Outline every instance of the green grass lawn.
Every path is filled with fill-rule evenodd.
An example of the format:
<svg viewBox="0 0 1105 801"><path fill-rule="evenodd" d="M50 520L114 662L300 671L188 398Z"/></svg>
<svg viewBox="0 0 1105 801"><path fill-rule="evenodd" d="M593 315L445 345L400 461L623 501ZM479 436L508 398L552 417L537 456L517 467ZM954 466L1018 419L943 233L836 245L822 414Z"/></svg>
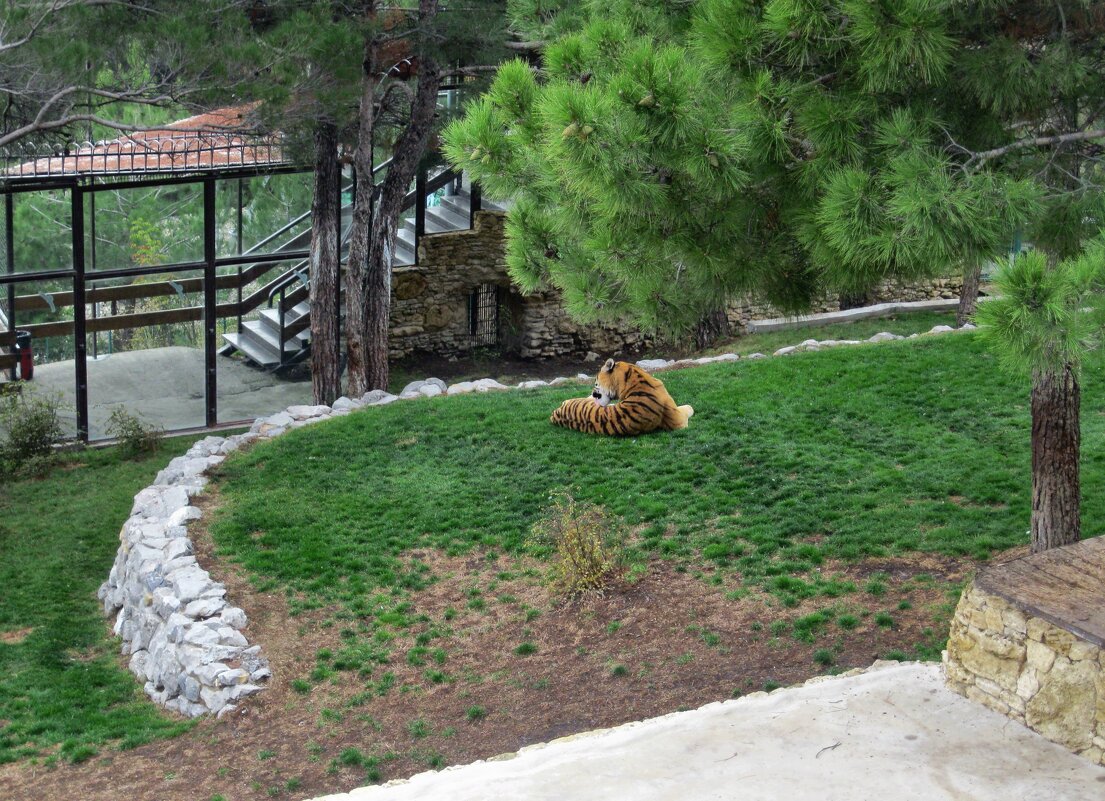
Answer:
<svg viewBox="0 0 1105 801"><path fill-rule="evenodd" d="M246 566L266 588L285 586L295 603L311 607L338 601L362 616L425 580L423 567L399 557L413 547L519 551L553 493L570 488L577 498L603 504L639 533L633 559L657 556L715 565L776 593L788 604L819 590L817 567L827 560L923 551L979 557L1025 542L1029 515L1029 423L1026 384L999 373L994 359L969 333L670 372L662 376L677 402L693 404L697 413L686 431L627 439L593 438L548 425L547 414L565 398L581 394L580 386L399 403L354 414L324 426L296 431L223 464L224 504L212 532L222 553ZM1099 377L1088 374L1083 396L1084 532L1092 536L1103 518L1102 394Z"/></svg>
<svg viewBox="0 0 1105 801"><path fill-rule="evenodd" d="M172 456L184 452L197 437L168 440L159 456L133 461L121 459L117 449L88 450L65 456L47 478L15 482L0 488L0 764L52 751L51 757L79 761L96 753L96 745L110 740L129 747L186 730L191 724L170 719L149 702L131 674L119 667L116 641L112 639L95 594L114 561L120 528L129 513L135 494L151 482L157 470Z"/></svg>

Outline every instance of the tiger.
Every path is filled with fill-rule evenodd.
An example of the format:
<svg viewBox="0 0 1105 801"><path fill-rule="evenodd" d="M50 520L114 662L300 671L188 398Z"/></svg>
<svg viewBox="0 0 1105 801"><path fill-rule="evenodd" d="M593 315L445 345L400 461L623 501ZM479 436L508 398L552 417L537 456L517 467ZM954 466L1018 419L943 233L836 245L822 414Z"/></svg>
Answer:
<svg viewBox="0 0 1105 801"><path fill-rule="evenodd" d="M676 430L686 428L694 410L690 405L677 406L662 382L634 364L608 359L599 372L590 397L568 399L549 417L552 424L587 433L614 436L632 436L659 430Z"/></svg>

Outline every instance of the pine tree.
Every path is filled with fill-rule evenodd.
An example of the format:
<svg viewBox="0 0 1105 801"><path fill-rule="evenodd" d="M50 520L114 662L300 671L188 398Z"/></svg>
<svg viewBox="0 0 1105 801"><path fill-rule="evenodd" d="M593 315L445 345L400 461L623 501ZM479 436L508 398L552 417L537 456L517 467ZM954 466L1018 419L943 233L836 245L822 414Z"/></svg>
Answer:
<svg viewBox="0 0 1105 801"><path fill-rule="evenodd" d="M884 279L915 279L957 271L972 279L985 262L1002 259L1017 234L1048 254L1052 263L1076 257L1105 224L1101 185L1105 132L1105 4L1083 0L897 0L893 3L864 0L703 0L693 3L531 0L511 4L511 21L519 35L543 45L543 71L517 61L502 70L487 96L446 132L447 154L494 192L517 198L507 222L509 268L524 291L551 285L562 290L570 313L582 322L628 316L647 330L679 335L741 292L752 291L787 310L797 310L824 292L859 296ZM1077 392L1075 364L1063 350L1044 350L1055 361L1035 365L1041 380L1069 405ZM1056 446L1070 459L1070 439Z"/></svg>

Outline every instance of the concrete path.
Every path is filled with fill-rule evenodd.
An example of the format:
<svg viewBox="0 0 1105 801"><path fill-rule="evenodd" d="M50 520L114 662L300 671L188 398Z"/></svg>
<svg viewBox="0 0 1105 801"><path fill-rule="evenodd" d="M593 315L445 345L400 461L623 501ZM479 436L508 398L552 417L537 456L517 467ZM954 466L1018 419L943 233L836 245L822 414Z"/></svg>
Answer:
<svg viewBox="0 0 1105 801"><path fill-rule="evenodd" d="M585 800L696 801L703 799L758 801L1081 801L1105 798L1105 771L1010 720L947 690L938 664L878 663L862 674L812 682L800 687L751 696L602 731L590 732L523 749L518 754L415 776L408 781L363 788L315 801L581 801Z"/></svg>
<svg viewBox="0 0 1105 801"><path fill-rule="evenodd" d="M748 333L757 333L805 328L837 323L845 323L912 312L929 311L946 311L958 309L959 299L938 299L934 300L901 302L896 301L837 311L751 321L747 325Z"/></svg>
<svg viewBox="0 0 1105 801"><path fill-rule="evenodd" d="M87 362L89 395L90 435L93 439L107 437L106 426L113 409L121 405L163 429L171 430L203 426L205 421L204 383L204 353L201 348L174 347L119 353ZM217 360L218 414L220 422L248 420L271 414L290 405L313 403L311 381L289 381L231 358L219 356ZM75 431L75 385L73 360L35 366L33 385L37 389L60 394L69 412L63 415L69 431Z"/></svg>

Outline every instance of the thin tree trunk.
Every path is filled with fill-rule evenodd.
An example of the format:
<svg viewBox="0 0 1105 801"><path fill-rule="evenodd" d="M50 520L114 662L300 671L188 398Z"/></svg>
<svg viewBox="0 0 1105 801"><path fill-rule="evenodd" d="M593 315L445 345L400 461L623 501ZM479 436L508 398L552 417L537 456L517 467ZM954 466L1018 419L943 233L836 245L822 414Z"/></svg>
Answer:
<svg viewBox="0 0 1105 801"><path fill-rule="evenodd" d="M725 309L720 309L706 314L698 323L695 330L695 345L700 350L711 346L720 338L728 335L730 331L728 318Z"/></svg>
<svg viewBox="0 0 1105 801"><path fill-rule="evenodd" d="M318 126L315 137L315 178L312 203L312 231L310 255L311 370L315 403L331 405L341 394L340 358L340 309L338 303L338 285L340 278L340 195L341 172L337 152L338 141L337 128L331 121L321 121Z"/></svg>
<svg viewBox="0 0 1105 801"><path fill-rule="evenodd" d="M977 308L982 268L982 264L977 262L967 268L964 274L964 280L960 295L959 304L956 315L956 327L961 327L965 324L971 322Z"/></svg>
<svg viewBox="0 0 1105 801"><path fill-rule="evenodd" d="M1031 399L1032 433L1032 516L1031 521L1032 553L1076 542L1080 539L1080 482L1079 475L1080 429L1079 420L1080 390L1077 378L1069 364L1056 371L1036 371L1033 376Z"/></svg>
<svg viewBox="0 0 1105 801"><path fill-rule="evenodd" d="M376 195L369 216L363 282L363 317L359 320L361 384L368 389L387 389L389 379L388 342L390 319L392 267L398 225L404 198L414 177L432 131L442 70L428 48L419 54L417 85L408 121L396 142L386 176ZM419 27L431 27L438 10L438 0L419 0ZM350 384L354 382L352 353L349 360ZM374 78L367 72L364 80L371 82ZM354 331L352 319L348 330ZM366 130L363 126L360 133L363 137ZM354 225L359 223L355 214Z"/></svg>
<svg viewBox="0 0 1105 801"><path fill-rule="evenodd" d="M375 209L375 188L373 174L373 152L375 116L376 61L377 41L366 41L358 122L357 146L353 158L356 181L353 216L351 222L349 253L346 274L346 303L347 395L352 398L362 396L368 389L365 355L366 273L370 257L372 220Z"/></svg>

